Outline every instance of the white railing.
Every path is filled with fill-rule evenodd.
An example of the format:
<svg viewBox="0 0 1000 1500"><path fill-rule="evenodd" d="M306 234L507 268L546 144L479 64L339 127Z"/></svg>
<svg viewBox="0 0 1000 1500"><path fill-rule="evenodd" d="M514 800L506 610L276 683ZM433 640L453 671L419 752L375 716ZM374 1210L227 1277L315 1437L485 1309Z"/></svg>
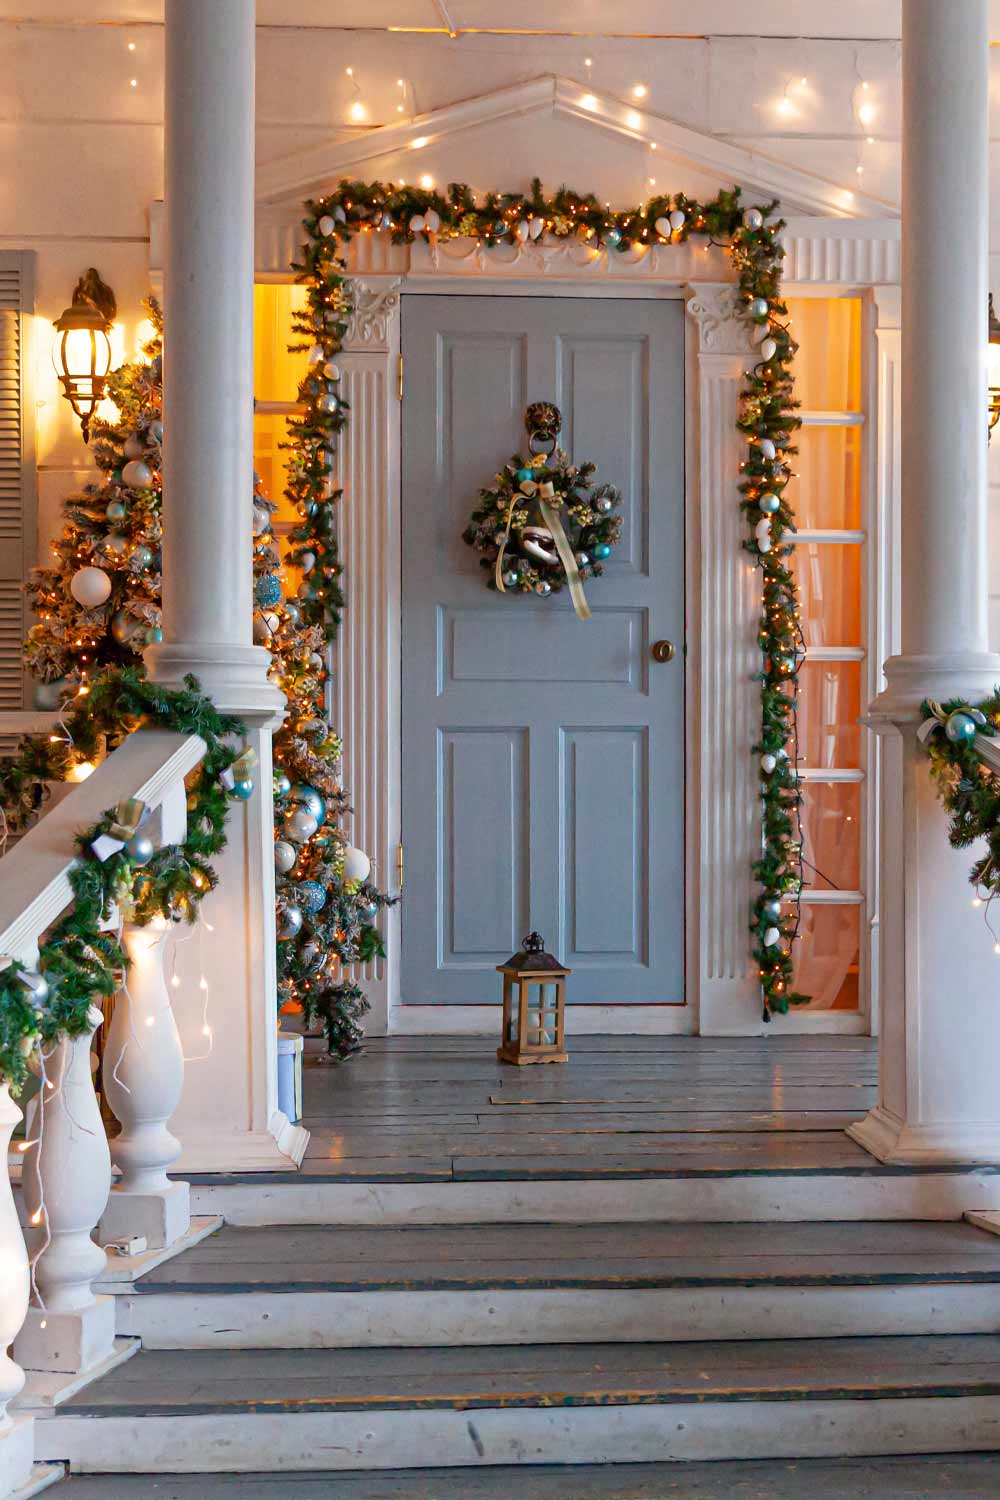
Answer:
<svg viewBox="0 0 1000 1500"><path fill-rule="evenodd" d="M103 1015L95 1005L89 1034L61 1042L45 1056L40 1090L28 1107L27 1139L14 1154L12 1175L0 1170L0 1440L12 1429L5 1407L23 1386L24 1370L82 1373L101 1364L114 1350L114 1310L111 1298L95 1296L92 1284L107 1264L99 1244L144 1238L149 1249L172 1245L190 1226L187 1183L170 1182L166 1173L181 1148L166 1126L180 1098L184 1062L162 970L166 922L141 928L123 924L121 940L132 960L126 984L118 994L104 1056L106 1098L123 1128L109 1145L94 1089L90 1043ZM72 786L0 861L0 953L33 968L46 931L71 902L75 835L124 798L140 798L152 811L145 828L156 845L180 842L187 828L184 778L202 759L206 746L198 736L143 729L130 737L82 782ZM0 1148L5 1156L21 1113L5 1085L0 1085ZM4 715L0 734L48 726L49 716L30 715L30 726ZM21 1231L11 1181L20 1165L25 1233ZM121 1175L112 1189L112 1163ZM3 1353L13 1341L14 1361Z"/></svg>

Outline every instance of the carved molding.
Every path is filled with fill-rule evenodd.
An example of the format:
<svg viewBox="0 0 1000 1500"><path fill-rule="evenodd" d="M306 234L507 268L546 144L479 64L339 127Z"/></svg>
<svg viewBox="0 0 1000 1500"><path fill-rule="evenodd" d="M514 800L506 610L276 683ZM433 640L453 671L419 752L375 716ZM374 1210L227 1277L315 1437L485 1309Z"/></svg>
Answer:
<svg viewBox="0 0 1000 1500"><path fill-rule="evenodd" d="M351 281L353 307L344 341L345 351L389 352L392 321L399 307L400 277L388 283L373 284L353 275Z"/></svg>
<svg viewBox="0 0 1000 1500"><path fill-rule="evenodd" d="M687 312L698 328L699 340L699 353L748 354L753 351L753 326L742 311L742 301L738 289L730 285L708 284L692 284L687 304Z"/></svg>

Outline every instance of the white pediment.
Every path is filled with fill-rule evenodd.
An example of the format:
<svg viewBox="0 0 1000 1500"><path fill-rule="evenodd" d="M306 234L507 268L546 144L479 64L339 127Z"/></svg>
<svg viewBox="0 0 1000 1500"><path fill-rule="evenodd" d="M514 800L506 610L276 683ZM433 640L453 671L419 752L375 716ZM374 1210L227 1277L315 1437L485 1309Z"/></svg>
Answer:
<svg viewBox="0 0 1000 1500"><path fill-rule="evenodd" d="M345 177L416 181L426 174L438 184L459 180L479 189L528 188L531 175L538 174L549 189L564 181L584 192L594 190L619 203L648 196L653 176L659 189L705 196L738 183L749 201L778 198L785 213L843 218L894 218L898 211L893 204L852 191L801 168L689 128L564 77L547 75L461 101L410 119L316 146L259 166L257 176L258 212L268 219L299 209L303 199L324 193Z"/></svg>

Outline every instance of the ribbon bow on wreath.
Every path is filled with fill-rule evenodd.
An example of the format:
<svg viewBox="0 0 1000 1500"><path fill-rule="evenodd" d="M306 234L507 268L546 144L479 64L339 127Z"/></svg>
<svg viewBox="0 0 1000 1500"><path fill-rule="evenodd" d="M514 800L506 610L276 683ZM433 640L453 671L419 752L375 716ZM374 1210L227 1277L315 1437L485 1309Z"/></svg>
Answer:
<svg viewBox="0 0 1000 1500"><path fill-rule="evenodd" d="M983 712L964 703L946 708L934 700L927 700L925 706L926 712L924 720L917 732L918 738L924 745L935 730L943 729L947 739L955 744L972 744L979 733L990 735L995 732Z"/></svg>
<svg viewBox="0 0 1000 1500"><path fill-rule="evenodd" d="M613 513L621 503L620 492L610 484L593 487L594 464L571 465L567 453L557 445L562 422L560 410L551 402L531 403L525 413L530 459L515 455L495 477L495 488L481 490L462 539L484 555L480 564L487 572L487 586L500 592L533 592L544 598L568 586L576 615L584 621L591 613L583 591L583 579L599 576L622 529L622 517Z"/></svg>

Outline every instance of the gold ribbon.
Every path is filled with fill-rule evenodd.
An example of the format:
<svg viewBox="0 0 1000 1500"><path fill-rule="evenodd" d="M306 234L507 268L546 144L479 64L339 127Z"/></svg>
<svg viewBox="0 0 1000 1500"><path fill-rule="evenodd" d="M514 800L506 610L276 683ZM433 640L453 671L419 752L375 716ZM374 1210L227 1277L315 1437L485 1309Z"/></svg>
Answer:
<svg viewBox="0 0 1000 1500"><path fill-rule="evenodd" d="M565 572L573 606L578 618L583 622L591 617L591 611L586 600L576 560L562 525L558 506L552 507L547 502L554 497L554 488L550 481L540 484L538 490L539 506L543 521L550 531Z"/></svg>
<svg viewBox="0 0 1000 1500"><path fill-rule="evenodd" d="M119 800L114 813L114 820L107 831L109 836L124 843L134 836L146 811L146 804L137 798Z"/></svg>
<svg viewBox="0 0 1000 1500"><path fill-rule="evenodd" d="M248 747L230 766L236 780L242 780L248 778L257 762L257 755L254 747Z"/></svg>
<svg viewBox="0 0 1000 1500"><path fill-rule="evenodd" d="M495 583L499 592L505 593L506 589L502 575L504 560L510 536L513 515L519 499L525 498L520 492L516 491L512 494L507 513L503 538L500 544L495 567Z"/></svg>

